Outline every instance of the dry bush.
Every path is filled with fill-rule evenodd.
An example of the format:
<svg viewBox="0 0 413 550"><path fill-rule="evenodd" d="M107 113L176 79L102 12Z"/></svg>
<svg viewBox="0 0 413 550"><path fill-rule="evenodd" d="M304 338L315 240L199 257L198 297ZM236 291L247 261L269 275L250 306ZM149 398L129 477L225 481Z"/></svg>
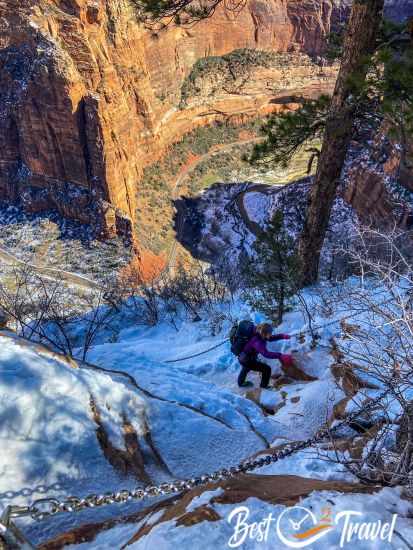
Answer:
<svg viewBox="0 0 413 550"><path fill-rule="evenodd" d="M205 317L209 322L213 333L218 333L222 324L230 315L230 303L233 296L218 271L198 263L187 265L180 264L175 268L165 269L159 274L150 278L145 277L141 268L141 261L128 264L126 269L122 270L117 280L107 285L110 290L107 298L115 306L121 304L138 324L153 326L164 318L176 328L178 321L183 315L194 321L198 321Z"/></svg>
<svg viewBox="0 0 413 550"><path fill-rule="evenodd" d="M413 371L413 266L411 260L411 235L394 229L388 232L363 228L354 235L353 246L339 252L346 254L353 273L358 274L359 286L353 278L326 289L322 307L336 314L342 310L353 317L341 323L342 336L339 343L335 342L335 353L344 362L348 362L359 379L386 392L386 397L379 402L373 411L362 415L358 432L369 432L368 443L360 457L345 457L336 449L336 459L343 464L355 475L365 481L376 481L390 485L411 483L413 471L413 393L412 389ZM361 389L352 400L363 410L371 398Z"/></svg>
<svg viewBox="0 0 413 550"><path fill-rule="evenodd" d="M39 274L32 266L26 266L11 269L7 282L0 281L0 308L8 318L8 324L19 334L30 340L44 343L66 355L79 357L84 360L97 337L109 328L114 315L114 311L106 299L104 289L81 289L67 284L63 279L49 278Z"/></svg>
<svg viewBox="0 0 413 550"><path fill-rule="evenodd" d="M108 299L117 309L121 304L131 316L137 324L152 326L156 325L160 319L160 308L161 304L159 296L159 282L153 274L154 273L143 272L140 258L135 257L135 260L129 263L119 274L116 280L111 281L108 285L109 292Z"/></svg>
<svg viewBox="0 0 413 550"><path fill-rule="evenodd" d="M171 310L177 312L178 310L175 305L182 306L192 319L196 321L201 320L202 316L209 318L216 313L216 308L228 301L229 293L227 288L220 278L216 271L211 268L205 268L200 262L187 267L180 265L172 272L165 272L161 278L160 296L165 305Z"/></svg>

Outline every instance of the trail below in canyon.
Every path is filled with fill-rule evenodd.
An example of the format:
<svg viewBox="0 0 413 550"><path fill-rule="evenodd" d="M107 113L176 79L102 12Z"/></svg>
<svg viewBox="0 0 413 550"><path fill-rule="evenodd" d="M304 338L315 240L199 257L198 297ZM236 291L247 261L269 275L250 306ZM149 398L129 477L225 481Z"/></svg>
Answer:
<svg viewBox="0 0 413 550"><path fill-rule="evenodd" d="M172 187L172 201L175 202L179 197L179 191L186 180L195 170L202 163L222 153L230 151L235 147L244 145L246 146L262 142L264 138L259 137L245 140L239 140L235 142L214 147L214 148L207 153L199 157L192 163L184 168L179 174ZM182 238L182 234L185 224L185 213L181 209L177 209L176 212L175 224L176 236L168 254L168 258L165 269L173 268L177 258L179 247L179 243Z"/></svg>

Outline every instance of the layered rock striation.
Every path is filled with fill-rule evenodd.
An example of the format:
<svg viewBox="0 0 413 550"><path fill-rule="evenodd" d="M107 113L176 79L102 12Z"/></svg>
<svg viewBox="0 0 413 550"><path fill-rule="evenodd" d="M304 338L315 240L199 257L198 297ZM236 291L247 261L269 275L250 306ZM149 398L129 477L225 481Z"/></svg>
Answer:
<svg viewBox="0 0 413 550"><path fill-rule="evenodd" d="M37 212L55 208L65 216L95 225L102 236L131 233L136 209L135 192L144 166L153 161L172 142L197 125L206 124L218 118L250 116L278 109L296 93L314 95L331 89L335 76L335 67L321 67L315 60L322 50L331 26L345 16L346 3L339 0L249 0L245 9L236 17L220 9L213 17L192 28L171 27L157 35L140 24L127 0L0 0L0 200L21 201L27 210ZM229 87L220 87L221 71L195 76L197 62L227 55L236 51L247 58L252 50L272 53L272 62L248 67L248 83L243 83L238 74L230 76ZM183 89L191 77L198 90L183 98Z"/></svg>

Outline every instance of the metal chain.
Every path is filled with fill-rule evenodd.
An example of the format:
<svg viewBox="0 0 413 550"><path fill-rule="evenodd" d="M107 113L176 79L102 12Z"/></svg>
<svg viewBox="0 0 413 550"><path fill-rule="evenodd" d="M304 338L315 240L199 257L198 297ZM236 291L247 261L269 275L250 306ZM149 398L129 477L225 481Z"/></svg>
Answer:
<svg viewBox="0 0 413 550"><path fill-rule="evenodd" d="M247 473L282 460L295 453L315 445L344 426L348 425L360 416L370 411L390 392L392 388L388 388L379 396L366 405L360 410L352 414L332 428L320 428L313 437L306 440L288 444L278 451L264 457L246 460L235 466L218 470L212 473L183 480L179 480L154 486L129 490L125 489L120 491L101 494L92 494L83 498L72 496L61 500L54 498L43 498L35 500L28 506L9 506L0 521L4 525L8 525L13 518L27 516L38 521L57 514L71 512L77 512L89 508L94 508L115 503L124 503L135 500L141 501L147 498L180 493L210 483L228 479L242 473Z"/></svg>
<svg viewBox="0 0 413 550"><path fill-rule="evenodd" d="M158 486L149 486L145 488L138 488L131 490L124 489L117 492L110 492L98 495L94 493L83 498L72 496L61 500L54 498L43 498L34 500L29 506L8 506L0 519L0 524L8 526L13 518L28 516L35 520L41 520L47 517L66 512L76 512L89 508L93 508L116 503L123 503L133 500L139 501L152 497L174 494L213 482L231 478L241 473L248 473L266 465L269 465L322 441L326 436L330 435L376 406L392 389L388 388L377 398L365 406L361 410L350 415L344 420L331 429L326 428L318 430L312 438L300 442L289 444L279 451L258 459L244 461L235 466L218 470L214 473L168 483L163 483ZM316 330L356 316L363 312L360 312L312 329ZM190 358L202 355L225 344L228 339L215 346ZM308 329L292 335L302 335L311 331ZM179 362L185 359L179 359L171 362ZM383 304L388 303L387 299Z"/></svg>
<svg viewBox="0 0 413 550"><path fill-rule="evenodd" d="M327 323L309 328L297 331L290 334L290 337L297 337L303 336L308 333L314 333L314 332L345 321L355 318L368 311L370 311L367 309L358 312L350 314L339 319L335 319ZM212 351L220 347L229 342L229 338L228 338L216 345L196 354L172 360L169 360L163 361L168 364L181 362L207 354ZM384 301L378 305L382 306L393 301L392 298ZM381 294L381 292L377 292L372 296Z"/></svg>
<svg viewBox="0 0 413 550"><path fill-rule="evenodd" d="M165 363L175 363L180 362L197 357L204 355L222 346L228 342L229 342L229 338L228 338L218 344L203 351L189 356L176 359L172 360L166 360Z"/></svg>

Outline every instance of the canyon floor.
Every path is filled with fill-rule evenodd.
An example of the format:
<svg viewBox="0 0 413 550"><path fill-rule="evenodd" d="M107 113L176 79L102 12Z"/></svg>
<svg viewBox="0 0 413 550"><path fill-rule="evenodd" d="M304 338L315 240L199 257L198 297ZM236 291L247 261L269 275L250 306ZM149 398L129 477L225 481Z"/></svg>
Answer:
<svg viewBox="0 0 413 550"><path fill-rule="evenodd" d="M201 196L218 183L224 188L241 180L277 188L306 175L310 154L303 148L292 160L287 168L270 169L251 166L244 158L249 155L254 145L262 140L259 131L262 120L239 126L216 125L198 129L173 146L164 158L148 167L138 187L138 220L136 229L141 247L149 252L149 264L159 257L159 265L175 266L181 261L190 261L191 256L183 245L192 236L185 225L186 209L182 197L189 199ZM25 262L35 266L45 273L52 274L54 269L70 280L81 285L98 284L121 270L131 259L131 250L118 237L105 242L97 240L93 234L93 227L64 219L55 212L33 215L27 214L19 207L2 203L0 207L0 255L7 266L18 266Z"/></svg>
<svg viewBox="0 0 413 550"><path fill-rule="evenodd" d="M80 348L73 349L74 360L6 329L0 330L0 439L7 441L0 458L0 506L25 505L42 498L62 499L141 489L199 477L239 465L243 461L269 457L268 464L256 466L252 472L220 478L219 472L212 481L167 495L63 513L40 519L16 518L16 525L37 549L83 548L100 550L118 548L227 548L230 543L250 550L285 547L284 534L290 544L295 533L283 518L298 522L300 510L311 511L308 532L328 513L332 519L348 509L371 525L393 524L390 540L381 539L380 548L399 549L413 544L412 501L408 488L364 484L344 465L346 458L364 456L380 423L380 410L373 411L373 430L361 433L349 426L341 427L335 438L323 440L273 463L270 458L288 445L310 439L323 427L335 428L348 413L378 398L384 388L361 367L353 367L351 354L359 351L357 340L349 342L342 320L353 317L352 332L369 322L370 311L360 310L359 304L336 301L334 284L322 283L304 292L305 308L297 297L278 330L292 335L290 342L274 343L272 350L293 353L297 368L286 375L275 360L267 361L272 371L271 389L259 389L259 376L249 375L254 387L238 388L239 365L226 340L234 319L250 318L255 324L265 319L249 307L238 293L202 309L196 317L184 308L162 309L154 326L149 326L125 304L92 344L85 363ZM303 176L308 162L305 154L287 172L260 173L243 164L240 157L257 137L244 134L235 141L212 148L166 173L176 172L168 185L168 199L178 207L175 219L176 240L165 238L164 245L171 264L181 256L180 247L207 262L223 256L236 263L241 255L251 250L255 237L275 210L283 209L287 230L296 237L311 180ZM2 211L2 257L10 266L27 258L41 271L48 259L53 270L69 266L77 277L98 280L109 272L115 273L128 262L128 252L121 242L95 243L85 227L52 218L30 217L9 206ZM335 205L324 255L327 265L331 254L330 244L350 233L358 221L356 212L338 196ZM339 519L317 538L317 548L342 548L344 524ZM378 303L389 298L386 289L371 289L355 276L345 283ZM396 400L386 396L386 414L396 434L401 412ZM346 542L364 550L377 548L378 540L353 534ZM88 317L79 316L72 328L74 341L84 335ZM253 526L273 514L273 524L264 538ZM309 336L308 310L317 329L317 343ZM240 515L252 526L242 532L235 528ZM325 293L331 291L334 308L325 307ZM349 357L338 357L336 349L343 346L350 352ZM392 452L395 438L387 438L388 452ZM58 263L67 254L70 261Z"/></svg>

